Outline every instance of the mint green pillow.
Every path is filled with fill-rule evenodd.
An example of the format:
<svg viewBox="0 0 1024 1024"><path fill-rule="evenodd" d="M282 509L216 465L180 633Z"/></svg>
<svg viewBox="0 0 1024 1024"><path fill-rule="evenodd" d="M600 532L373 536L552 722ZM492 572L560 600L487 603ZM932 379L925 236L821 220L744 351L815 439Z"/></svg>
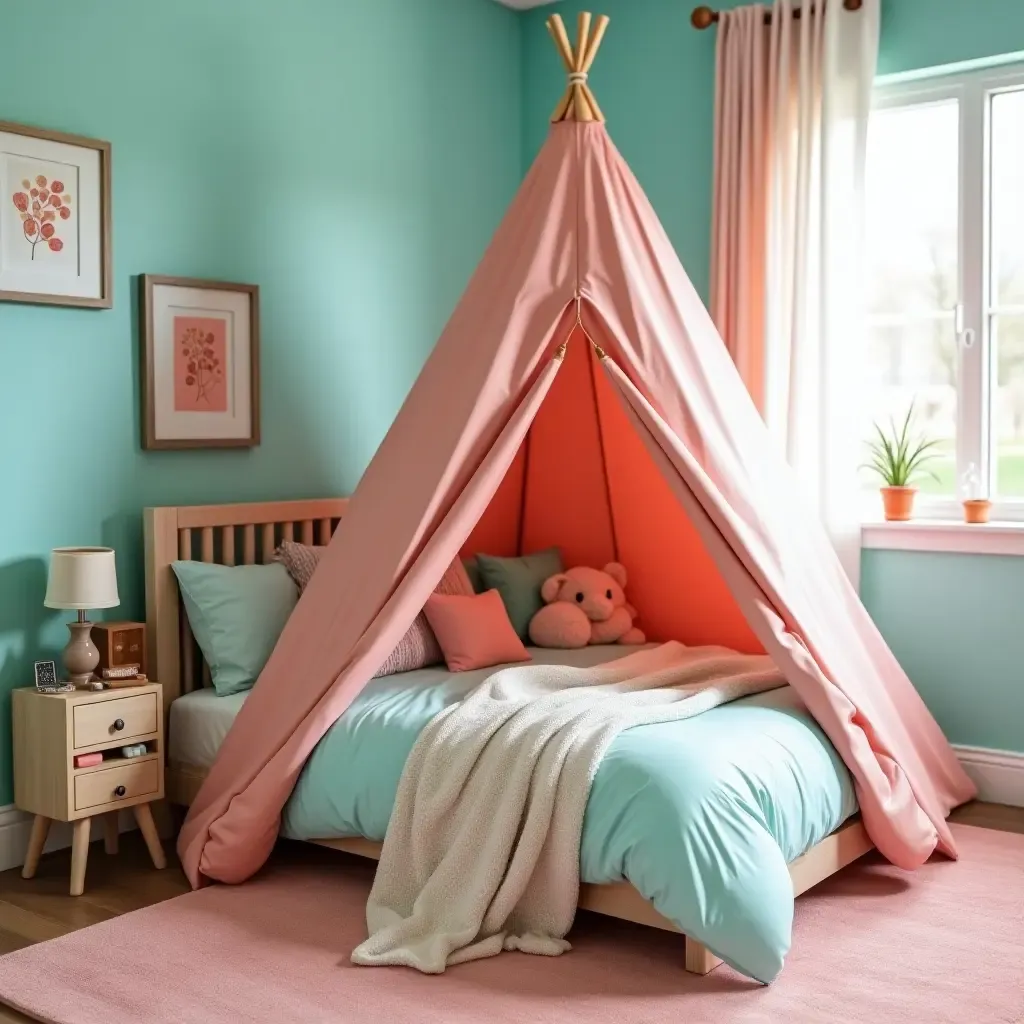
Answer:
<svg viewBox="0 0 1024 1024"><path fill-rule="evenodd" d="M477 554L477 564L484 589L497 589L504 604L510 620L521 640L527 640L529 623L533 616L543 605L540 589L545 579L564 570L559 548L553 547L543 551L519 557L506 558L482 554Z"/></svg>
<svg viewBox="0 0 1024 1024"><path fill-rule="evenodd" d="M174 561L172 567L178 580L190 626L210 670L213 686L219 697L252 688L269 657L298 599L297 587L282 564L228 566L192 561Z"/></svg>

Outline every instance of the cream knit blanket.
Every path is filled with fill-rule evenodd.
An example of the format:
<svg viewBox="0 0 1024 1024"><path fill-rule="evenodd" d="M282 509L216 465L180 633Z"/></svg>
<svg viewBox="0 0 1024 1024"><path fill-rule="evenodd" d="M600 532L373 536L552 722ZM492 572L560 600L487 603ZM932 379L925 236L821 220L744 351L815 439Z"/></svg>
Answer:
<svg viewBox="0 0 1024 1024"><path fill-rule="evenodd" d="M719 647L688 648L671 642L592 668L545 665L514 666L494 673L462 700L436 715L423 730L406 761L367 908L368 938L352 952L352 962L364 965L406 965L427 973L441 973L446 966L512 949L556 956L571 947L564 939L573 922L579 891L579 851L583 819L591 785L605 751L620 732L638 725L686 719L733 700L786 684L769 657L744 655Z"/></svg>

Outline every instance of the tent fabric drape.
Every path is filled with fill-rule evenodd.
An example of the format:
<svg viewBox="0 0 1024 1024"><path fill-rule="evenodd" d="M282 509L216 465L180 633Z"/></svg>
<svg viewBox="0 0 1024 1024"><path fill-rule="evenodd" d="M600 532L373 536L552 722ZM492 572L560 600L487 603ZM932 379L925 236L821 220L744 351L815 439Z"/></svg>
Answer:
<svg viewBox="0 0 1024 1024"><path fill-rule="evenodd" d="M677 592L725 587L738 614L813 712L854 774L867 828L886 856L907 868L921 863L936 849L956 853L944 817L975 792L948 744L850 588L820 522L801 502L795 483L650 205L600 123L556 125L431 357L350 501L349 509L212 768L178 839L189 880L241 881L260 866L274 840L282 808L307 755L384 660L474 529L516 545L526 513L558 474L537 462L545 405L563 385L554 354L571 325L575 296L582 295L583 323L609 357L596 368L573 348L587 344L578 330L569 341L565 372L590 388L586 372L596 369L589 403L571 407L601 418L596 430L579 432L577 444L600 444L607 497L599 501L614 513L615 542L637 560L658 558L643 542L647 519L662 524L660 536L670 543L681 523L694 535L711 578L685 577L666 581ZM638 444L623 459L625 434Z"/></svg>

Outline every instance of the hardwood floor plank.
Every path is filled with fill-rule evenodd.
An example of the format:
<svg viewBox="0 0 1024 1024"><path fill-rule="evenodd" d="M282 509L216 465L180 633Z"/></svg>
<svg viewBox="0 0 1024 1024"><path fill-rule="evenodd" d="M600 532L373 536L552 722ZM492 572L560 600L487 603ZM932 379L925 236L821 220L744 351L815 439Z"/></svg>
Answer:
<svg viewBox="0 0 1024 1024"><path fill-rule="evenodd" d="M25 937L14 933L3 928L0 928L0 955L12 952L30 945L34 944L34 940Z"/></svg>
<svg viewBox="0 0 1024 1024"><path fill-rule="evenodd" d="M950 815L950 821L1022 834L1024 834L1024 808L975 801L957 809Z"/></svg>
<svg viewBox="0 0 1024 1024"><path fill-rule="evenodd" d="M36 1020L25 1015L5 1005L0 1004L0 1024L39 1024Z"/></svg>
<svg viewBox="0 0 1024 1024"><path fill-rule="evenodd" d="M3 923L3 930L31 943L40 942L59 937L69 931L66 925L54 919L40 915L15 904L0 900L0 919Z"/></svg>

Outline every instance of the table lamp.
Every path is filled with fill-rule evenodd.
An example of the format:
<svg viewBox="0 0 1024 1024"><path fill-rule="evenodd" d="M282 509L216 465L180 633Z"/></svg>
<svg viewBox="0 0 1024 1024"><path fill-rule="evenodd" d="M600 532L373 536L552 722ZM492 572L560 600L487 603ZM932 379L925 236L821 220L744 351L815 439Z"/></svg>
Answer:
<svg viewBox="0 0 1024 1024"><path fill-rule="evenodd" d="M67 547L54 549L51 554L47 588L44 603L49 608L78 610L78 620L67 623L71 636L62 656L70 681L80 687L89 685L100 658L98 649L91 639L92 624L86 617L86 610L114 607L119 604L115 566L115 553L113 549L102 547Z"/></svg>

